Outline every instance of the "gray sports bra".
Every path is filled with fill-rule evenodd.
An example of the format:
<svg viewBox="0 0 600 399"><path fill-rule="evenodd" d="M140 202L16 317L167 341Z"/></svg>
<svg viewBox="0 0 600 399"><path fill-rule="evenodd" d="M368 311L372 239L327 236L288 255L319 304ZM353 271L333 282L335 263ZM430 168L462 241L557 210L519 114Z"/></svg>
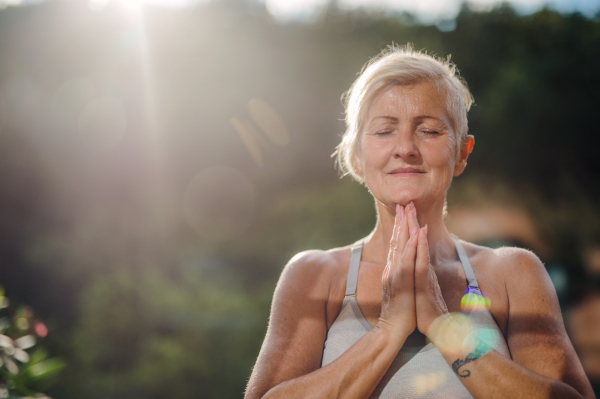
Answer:
<svg viewBox="0 0 600 399"><path fill-rule="evenodd" d="M473 398L448 364L433 343L425 344L424 340L416 343L409 338L399 352L386 373L370 397L383 399L428 398ZM339 314L328 332L324 347L321 367L329 364L347 350L372 328L363 315L355 298L359 268L363 244L362 239L352 247L351 257L344 300ZM466 307L463 313L471 317L474 322L497 330L500 337L495 349L503 355L510 357L508 348L499 329L487 307ZM464 249L458 240L453 237L456 249L467 279L469 291L481 296L478 283Z"/></svg>

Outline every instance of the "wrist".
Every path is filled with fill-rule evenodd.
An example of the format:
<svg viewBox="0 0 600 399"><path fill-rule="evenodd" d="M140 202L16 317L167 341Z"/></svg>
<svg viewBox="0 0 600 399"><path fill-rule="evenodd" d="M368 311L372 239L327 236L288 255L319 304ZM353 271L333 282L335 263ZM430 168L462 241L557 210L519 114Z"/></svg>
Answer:
<svg viewBox="0 0 600 399"><path fill-rule="evenodd" d="M465 357L476 353L478 358L486 354L496 347L500 338L497 330L488 328L486 326L474 323L470 317L460 314L456 315L446 314L437 318L432 324L428 331L427 336L436 346L441 352L458 356Z"/></svg>
<svg viewBox="0 0 600 399"><path fill-rule="evenodd" d="M466 336L463 342L463 346L462 353L465 358L469 356L478 358L488 353L495 348L498 343L500 338L497 330L484 327L480 327L473 330Z"/></svg>
<svg viewBox="0 0 600 399"><path fill-rule="evenodd" d="M447 312L434 320L431 324L426 335L430 341L432 341L441 352L451 353L457 355L462 355L465 340L471 331L467 326L465 326L467 320L460 319L461 315L457 318Z"/></svg>
<svg viewBox="0 0 600 399"><path fill-rule="evenodd" d="M379 319L378 323L373 329L376 330L384 336L385 336L389 344L399 349L404 343L411 332L407 331L404 329L399 329L383 319Z"/></svg>

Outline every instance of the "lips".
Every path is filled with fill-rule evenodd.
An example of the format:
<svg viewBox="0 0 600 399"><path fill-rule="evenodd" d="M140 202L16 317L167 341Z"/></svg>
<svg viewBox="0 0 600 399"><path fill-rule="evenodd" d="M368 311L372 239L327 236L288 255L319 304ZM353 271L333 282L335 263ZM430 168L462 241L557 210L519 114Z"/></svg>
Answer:
<svg viewBox="0 0 600 399"><path fill-rule="evenodd" d="M391 174L397 174L401 175L402 174L419 174L426 173L416 168L409 167L405 167L403 168L397 168L388 173Z"/></svg>

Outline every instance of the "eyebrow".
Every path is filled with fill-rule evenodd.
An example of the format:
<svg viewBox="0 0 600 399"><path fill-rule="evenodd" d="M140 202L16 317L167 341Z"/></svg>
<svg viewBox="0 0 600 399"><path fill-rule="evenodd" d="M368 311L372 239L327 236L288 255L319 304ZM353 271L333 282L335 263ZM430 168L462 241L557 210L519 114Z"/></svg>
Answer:
<svg viewBox="0 0 600 399"><path fill-rule="evenodd" d="M377 117L372 118L371 122L372 121L379 118L386 119L390 120L398 122L396 121L400 120L396 117L390 116L375 116Z"/></svg>
<svg viewBox="0 0 600 399"><path fill-rule="evenodd" d="M433 119L445 125L447 124L442 120L436 117L428 115L420 115L413 118L414 119ZM397 122L400 120L396 117L384 115L383 116L378 116L374 117L371 121L378 119L385 119Z"/></svg>
<svg viewBox="0 0 600 399"><path fill-rule="evenodd" d="M438 121L444 124L446 123L442 120L436 117L428 115L421 115L414 118L415 119L433 119Z"/></svg>

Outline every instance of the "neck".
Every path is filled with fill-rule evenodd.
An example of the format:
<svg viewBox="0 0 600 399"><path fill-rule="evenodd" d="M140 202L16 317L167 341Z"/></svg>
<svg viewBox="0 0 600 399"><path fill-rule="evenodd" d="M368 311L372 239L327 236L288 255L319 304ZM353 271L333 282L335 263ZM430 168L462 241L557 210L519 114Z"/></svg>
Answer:
<svg viewBox="0 0 600 399"><path fill-rule="evenodd" d="M445 198L442 198L434 204L429 204L414 202L417 212L418 221L420 228L428 224L428 240L430 261L434 268L445 261L451 259L456 259L456 252L453 240L445 225L443 218L443 214ZM363 257L374 263L385 264L387 260L394 223L395 215L395 204L386 205L376 200L377 220L375 228L371 234L366 238ZM408 204L400 204L404 206Z"/></svg>

